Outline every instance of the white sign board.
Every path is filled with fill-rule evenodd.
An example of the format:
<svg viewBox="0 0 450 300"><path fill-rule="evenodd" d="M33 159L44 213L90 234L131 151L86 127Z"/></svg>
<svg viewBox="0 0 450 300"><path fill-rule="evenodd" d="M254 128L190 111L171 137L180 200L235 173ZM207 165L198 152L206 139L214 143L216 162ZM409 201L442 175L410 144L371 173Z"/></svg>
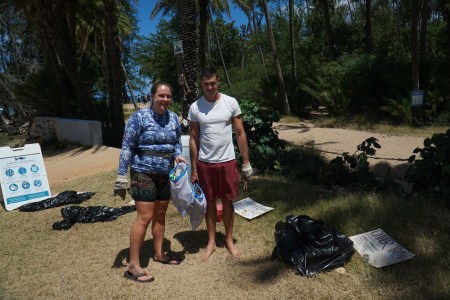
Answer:
<svg viewBox="0 0 450 300"><path fill-rule="evenodd" d="M377 229L372 231L350 237L349 237L354 243L354 247L359 254L371 265L378 268L397 263L414 257L415 255L401 246L381 229Z"/></svg>
<svg viewBox="0 0 450 300"><path fill-rule="evenodd" d="M422 90L413 90L411 94L411 106L414 107L419 107L423 106L424 102L424 91Z"/></svg>
<svg viewBox="0 0 450 300"><path fill-rule="evenodd" d="M10 211L27 203L36 202L51 197L51 194L46 173L40 145L36 144L29 144L18 148L0 147L0 175L2 196L6 210Z"/></svg>
<svg viewBox="0 0 450 300"><path fill-rule="evenodd" d="M273 209L272 207L268 207L263 205L256 202L250 198L245 198L241 200L234 203L234 207L235 213L243 217L248 219L252 219L261 215Z"/></svg>

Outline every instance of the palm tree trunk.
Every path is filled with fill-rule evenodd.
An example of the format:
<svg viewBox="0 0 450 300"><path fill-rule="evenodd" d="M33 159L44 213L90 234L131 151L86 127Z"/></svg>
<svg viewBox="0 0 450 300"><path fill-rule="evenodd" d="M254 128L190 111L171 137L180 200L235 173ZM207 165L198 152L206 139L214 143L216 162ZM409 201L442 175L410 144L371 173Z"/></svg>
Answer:
<svg viewBox="0 0 450 300"><path fill-rule="evenodd" d="M291 61L291 68L292 76L294 84L296 84L297 80L297 68L296 61L295 40L294 19L294 0L289 0L289 14L290 34L290 41Z"/></svg>
<svg viewBox="0 0 450 300"><path fill-rule="evenodd" d="M197 85L198 59L197 50L196 23L196 0L176 0L178 27L178 37L182 42L184 55L182 63L182 71L187 83L189 89L187 90L185 95L186 99L183 103L182 115L186 120L190 105L198 98Z"/></svg>
<svg viewBox="0 0 450 300"><path fill-rule="evenodd" d="M125 123L124 121L122 92L124 80L123 74L122 63L120 57L120 43L119 34L117 26L118 25L117 4L115 0L103 0L105 15L105 35L107 62L107 81L110 103L109 107L111 119L111 128L115 135L114 139L115 141L120 140L123 135Z"/></svg>
<svg viewBox="0 0 450 300"><path fill-rule="evenodd" d="M328 39L328 43L330 59L334 61L337 57L334 42L334 35L332 30L330 13L329 11L328 0L320 0L320 4L321 4L324 16L324 25L326 34Z"/></svg>
<svg viewBox="0 0 450 300"><path fill-rule="evenodd" d="M27 17L34 25L37 31L37 38L40 45L44 51L43 51L52 70L58 85L61 96L61 102L59 106L59 110L62 116L65 116L69 114L69 110L70 92L73 88L68 79L67 76L58 59L58 55L52 42L52 38L50 34L50 30L43 14L43 10L41 7L32 5L25 10Z"/></svg>
<svg viewBox="0 0 450 300"><path fill-rule="evenodd" d="M199 21L200 25L199 30L199 64L200 70L204 70L206 67L206 60L207 62L206 53L207 30L208 18L208 8L209 0L198 0L199 6Z"/></svg>
<svg viewBox="0 0 450 300"><path fill-rule="evenodd" d="M135 101L132 87L130 83L129 78L127 74L126 69L122 62L121 61L121 65L124 75L125 79L126 79L127 86L129 90L131 96L131 100L133 104L135 109L138 109L138 107ZM126 89L123 90L126 92Z"/></svg>
<svg viewBox="0 0 450 300"><path fill-rule="evenodd" d="M419 84L422 89L426 89L428 79L427 72L425 71L426 63L427 37L427 30L429 15L430 17L431 1L429 0L423 0L422 6L421 19L420 33L419 50L419 68L420 80Z"/></svg>
<svg viewBox="0 0 450 300"><path fill-rule="evenodd" d="M366 53L368 54L372 53L373 47L372 34L372 30L371 9L371 5L372 1L370 0L366 0L365 3L365 23L364 27L365 31L365 35Z"/></svg>
<svg viewBox="0 0 450 300"><path fill-rule="evenodd" d="M276 70L276 74L277 74L280 93L283 98L282 102L283 102L284 113L287 115L291 114L289 103L287 95L284 81L280 64L278 58L278 56L274 38L273 31L271 24L269 11L267 3L267 0L261 0L261 1L265 15L267 27L267 30L269 37L272 52L272 56Z"/></svg>
<svg viewBox="0 0 450 300"><path fill-rule="evenodd" d="M418 14L418 0L411 0L411 27L410 31L411 47L411 59L412 85L412 89L419 89L419 83L418 64L417 41L417 36Z"/></svg>

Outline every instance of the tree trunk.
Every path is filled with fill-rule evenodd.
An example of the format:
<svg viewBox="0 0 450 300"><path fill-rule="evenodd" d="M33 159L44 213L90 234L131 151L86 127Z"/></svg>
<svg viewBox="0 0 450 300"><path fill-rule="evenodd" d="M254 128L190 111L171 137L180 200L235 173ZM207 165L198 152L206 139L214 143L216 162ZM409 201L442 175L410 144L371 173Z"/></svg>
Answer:
<svg viewBox="0 0 450 300"><path fill-rule="evenodd" d="M446 25L447 47L447 55L449 60L450 58L450 8L448 5L444 12L444 17L446 21Z"/></svg>
<svg viewBox="0 0 450 300"><path fill-rule="evenodd" d="M429 20L431 5L431 0L422 0L421 23L420 30L419 53L419 68L420 80L419 84L422 89L426 89L428 80L428 76L425 70L426 66L427 34L428 18Z"/></svg>
<svg viewBox="0 0 450 300"><path fill-rule="evenodd" d="M418 64L417 41L417 35L418 13L418 0L411 0L411 29L410 33L411 45L411 68L412 90L419 89L419 83Z"/></svg>
<svg viewBox="0 0 450 300"><path fill-rule="evenodd" d="M130 83L129 78L127 74L126 69L122 62L121 61L121 65L128 88L131 96L131 100L133 104L135 109L138 109L138 107L135 101L132 87ZM126 92L126 90L124 87L124 91Z"/></svg>
<svg viewBox="0 0 450 300"><path fill-rule="evenodd" d="M403 52L403 44L402 40L401 25L400 8L400 4L398 3L402 0L399 0L395 2L396 23L396 27L397 31L398 42L400 46L401 52Z"/></svg>
<svg viewBox="0 0 450 300"><path fill-rule="evenodd" d="M67 11L66 3L58 1L56 1L42 8L45 22L48 24L48 29L50 29L50 37L58 58L68 77L74 89L74 92L81 104L81 109L80 113L86 117L90 118L94 116L94 112L90 96L88 90L78 72L77 68L76 41L71 39L71 34L68 21L66 17Z"/></svg>
<svg viewBox="0 0 450 300"><path fill-rule="evenodd" d="M70 93L73 89L73 87L70 83L64 70L59 62L57 53L53 44L51 35L50 34L50 30L44 14L45 12L43 8L36 5L31 5L25 10L28 19L33 23L37 33L37 38L39 43L43 50L45 56L54 75L57 82L61 97L61 102L58 110L63 117L69 114Z"/></svg>
<svg viewBox="0 0 450 300"><path fill-rule="evenodd" d="M267 3L267 0L261 0L261 1L265 15L267 27L267 30L271 47L272 52L272 56L276 70L276 74L277 74L280 93L282 97L284 112L287 116L291 114L289 103L287 95L284 81L281 68L279 61L272 28L271 23L269 11Z"/></svg>
<svg viewBox="0 0 450 300"><path fill-rule="evenodd" d="M255 8L253 5L251 13L252 16L251 21L253 24L253 30L254 34L258 39L259 35L259 25L256 19L256 15ZM264 71L266 74L265 69L265 65L264 52L263 54L262 48L259 42L257 42L256 46L261 64L263 65Z"/></svg>
<svg viewBox="0 0 450 300"><path fill-rule="evenodd" d="M124 121L123 104L122 92L124 80L123 73L120 50L120 42L118 28L117 4L115 0L103 0L105 15L105 38L107 61L107 82L109 98L110 99L109 108L111 119L111 128L114 133L114 141L120 141L123 135L125 123Z"/></svg>
<svg viewBox="0 0 450 300"><path fill-rule="evenodd" d="M365 40L366 52L367 54L371 54L373 50L372 26L371 13L371 6L372 0L365 0L365 23L364 27L365 31Z"/></svg>
<svg viewBox="0 0 450 300"><path fill-rule="evenodd" d="M200 70L204 70L206 67L207 56L206 53L207 30L208 20L208 10L209 0L198 0L199 6L199 21L200 25L199 30L199 64Z"/></svg>
<svg viewBox="0 0 450 300"><path fill-rule="evenodd" d="M295 39L294 18L294 0L289 0L289 14L290 34L290 41L291 61L291 66L292 78L295 85L297 82L297 71L296 58L295 43Z"/></svg>
<svg viewBox="0 0 450 300"><path fill-rule="evenodd" d="M331 23L331 19L329 11L328 2L328 0L320 0L320 3L323 11L324 17L324 23L325 31L327 36L330 59L334 61L337 57L334 42L334 36Z"/></svg>
<svg viewBox="0 0 450 300"><path fill-rule="evenodd" d="M196 0L177 0L176 3L177 9L178 31L178 37L182 42L184 55L182 63L182 71L186 80L189 90L185 92L186 101L183 101L183 109L182 116L186 120L190 105L198 98L197 85L198 60L197 51L196 22Z"/></svg>

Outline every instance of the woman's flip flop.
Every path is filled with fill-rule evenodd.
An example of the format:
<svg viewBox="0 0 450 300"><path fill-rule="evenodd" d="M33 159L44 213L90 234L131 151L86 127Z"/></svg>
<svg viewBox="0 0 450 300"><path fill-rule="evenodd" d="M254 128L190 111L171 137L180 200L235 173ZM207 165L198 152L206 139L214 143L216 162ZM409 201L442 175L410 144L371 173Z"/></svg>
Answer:
<svg viewBox="0 0 450 300"><path fill-rule="evenodd" d="M150 275L146 272L135 274L134 274L127 270L124 274L124 277L133 281L141 283L146 283L154 281L154 277L152 276L151 276L147 279L143 280L139 280L139 278L146 276L148 276Z"/></svg>

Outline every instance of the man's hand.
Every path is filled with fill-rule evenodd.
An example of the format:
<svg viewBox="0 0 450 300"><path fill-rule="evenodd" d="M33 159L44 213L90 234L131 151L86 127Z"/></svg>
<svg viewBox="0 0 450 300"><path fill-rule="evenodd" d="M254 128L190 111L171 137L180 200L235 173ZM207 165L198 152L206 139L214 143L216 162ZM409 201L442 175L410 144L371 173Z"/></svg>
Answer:
<svg viewBox="0 0 450 300"><path fill-rule="evenodd" d="M242 169L241 169L244 180L244 184L243 187L244 191L246 191L248 187L248 183L250 178L253 174L253 170L250 164L251 163L247 163L242 165Z"/></svg>
<svg viewBox="0 0 450 300"><path fill-rule="evenodd" d="M114 195L118 195L122 200L125 200L125 198L127 190L129 187L127 176L122 175L118 175L118 176L115 182L114 189Z"/></svg>
<svg viewBox="0 0 450 300"><path fill-rule="evenodd" d="M244 164L242 165L242 169L241 169L243 176L245 180L249 180L250 178L253 174L253 170L250 164L250 162L246 164Z"/></svg>

